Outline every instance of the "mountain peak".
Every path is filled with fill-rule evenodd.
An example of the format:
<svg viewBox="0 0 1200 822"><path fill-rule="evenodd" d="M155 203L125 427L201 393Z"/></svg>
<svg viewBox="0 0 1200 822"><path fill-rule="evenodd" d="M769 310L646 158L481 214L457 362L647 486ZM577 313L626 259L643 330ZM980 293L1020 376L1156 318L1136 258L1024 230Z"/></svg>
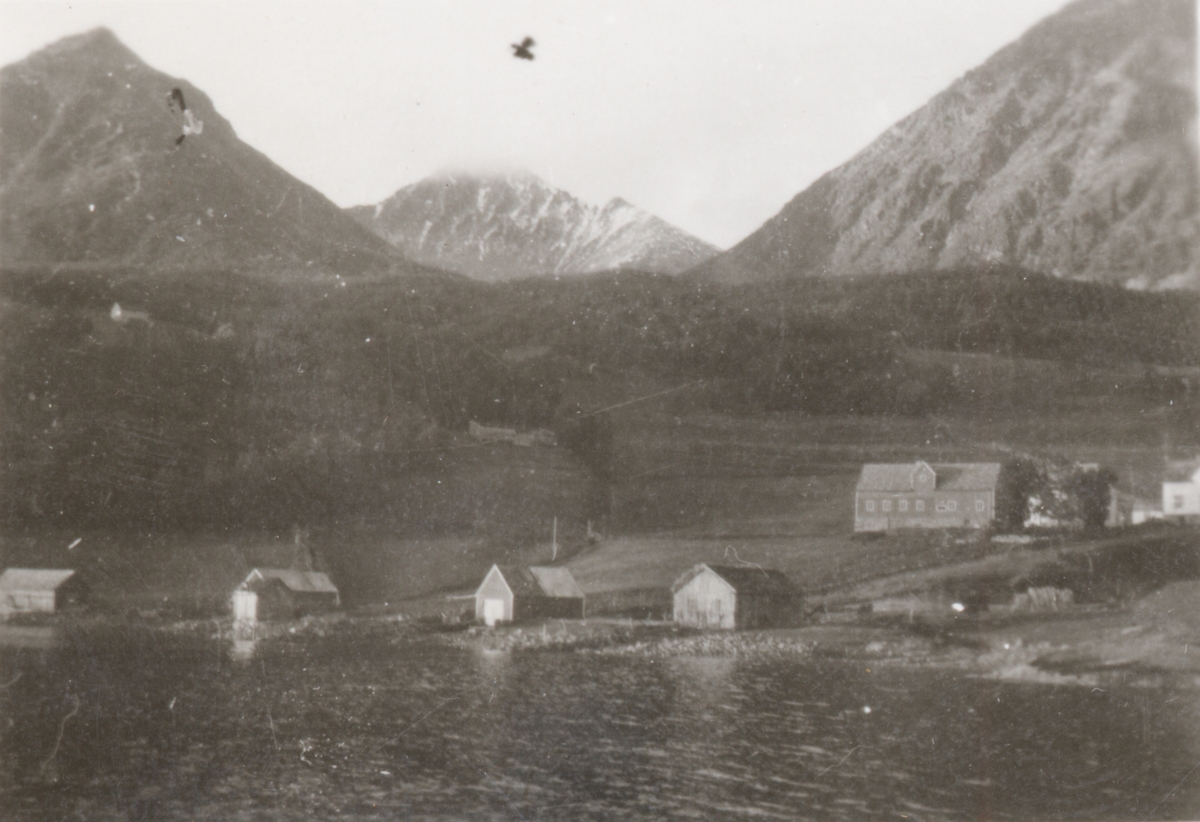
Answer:
<svg viewBox="0 0 1200 822"><path fill-rule="evenodd" d="M349 210L352 215L411 259L433 266L455 270L483 280L504 280L531 276L580 274L619 268L634 268L661 273L680 273L717 252L715 248L616 198L601 209L585 203L525 170L487 171L470 175L436 175L404 188L377 206L362 206Z"/></svg>
<svg viewBox="0 0 1200 822"><path fill-rule="evenodd" d="M604 207L604 211L608 212L628 208L637 208L621 197L613 197Z"/></svg>
<svg viewBox="0 0 1200 822"><path fill-rule="evenodd" d="M1134 287L1200 286L1200 161L1196 152L1195 7L1193 0L1079 0L1039 23L893 127L847 163L820 178L756 232L702 268L701 273L727 280L963 269L1001 265L1069 278L1121 283Z"/></svg>
<svg viewBox="0 0 1200 822"><path fill-rule="evenodd" d="M0 250L6 263L41 264L70 263L218 267L242 266L352 272L389 266L399 258L392 249L349 219L337 206L242 142L200 89L148 67L107 28L97 28L59 41L0 71ZM184 130L185 118L167 99L178 87L193 118L203 129Z"/></svg>
<svg viewBox="0 0 1200 822"><path fill-rule="evenodd" d="M119 39L109 28L100 26L78 34L65 37L52 43L31 55L27 60L65 60L107 64L118 63L123 67L127 64L135 64L140 67L145 66L140 58Z"/></svg>
<svg viewBox="0 0 1200 822"><path fill-rule="evenodd" d="M78 34L65 37L58 41L63 47L67 47L96 44L106 46L114 46L122 48L127 48L119 39L112 30L104 26L99 26Z"/></svg>

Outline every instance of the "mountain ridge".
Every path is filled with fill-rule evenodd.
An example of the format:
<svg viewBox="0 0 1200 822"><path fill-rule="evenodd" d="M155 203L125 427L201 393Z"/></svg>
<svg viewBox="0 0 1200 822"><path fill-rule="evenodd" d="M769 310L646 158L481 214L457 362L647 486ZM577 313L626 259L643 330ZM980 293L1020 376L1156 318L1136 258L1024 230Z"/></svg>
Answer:
<svg viewBox="0 0 1200 822"><path fill-rule="evenodd" d="M529 276L582 274L625 268L668 274L680 273L716 253L716 248L617 197L597 208L525 171L498 173L444 172L405 187L379 204L352 207L346 211L409 258L426 265L451 269L482 280L499 281Z"/></svg>
<svg viewBox="0 0 1200 822"><path fill-rule="evenodd" d="M1200 229L1195 88L1195 8L1188 0L1080 0L1041 22L895 125L849 161L822 176L755 232L723 254L698 266L694 274L732 282L791 276L828 276L1008 265L1069 278L1119 283L1140 288L1200 287Z"/></svg>
<svg viewBox="0 0 1200 822"><path fill-rule="evenodd" d="M345 216L335 204L238 138L231 124L217 112L210 98L186 80L173 78L146 65L108 29L98 28L57 42L0 71L0 254L5 265L74 263L202 267L302 268L351 274L387 269L401 262L400 255ZM177 87L204 131L183 135L184 118L167 103Z"/></svg>

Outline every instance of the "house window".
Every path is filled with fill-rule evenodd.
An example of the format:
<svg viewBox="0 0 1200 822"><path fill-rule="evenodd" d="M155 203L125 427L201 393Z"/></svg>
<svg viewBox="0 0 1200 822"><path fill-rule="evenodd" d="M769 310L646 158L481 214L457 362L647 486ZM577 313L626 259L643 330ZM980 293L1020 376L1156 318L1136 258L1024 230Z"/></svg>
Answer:
<svg viewBox="0 0 1200 822"><path fill-rule="evenodd" d="M957 500L950 500L946 502L947 510L952 512L957 510Z"/></svg>
<svg viewBox="0 0 1200 822"><path fill-rule="evenodd" d="M915 510L918 512L924 512L925 508L925 504L924 500L915 500Z"/></svg>
<svg viewBox="0 0 1200 822"><path fill-rule="evenodd" d="M891 500L884 500L881 504L882 511L887 512L891 511Z"/></svg>
<svg viewBox="0 0 1200 822"><path fill-rule="evenodd" d="M1185 504L1185 499L1183 494L1173 496L1174 506L1176 510L1183 509Z"/></svg>
<svg viewBox="0 0 1200 822"><path fill-rule="evenodd" d="M871 512L875 512L875 501L871 500L866 500L865 507L866 511Z"/></svg>
<svg viewBox="0 0 1200 822"><path fill-rule="evenodd" d="M985 512L985 501L982 499L977 499L975 502L975 508L977 512Z"/></svg>
<svg viewBox="0 0 1200 822"><path fill-rule="evenodd" d="M908 500L899 500L898 503L898 510L905 513L908 509Z"/></svg>

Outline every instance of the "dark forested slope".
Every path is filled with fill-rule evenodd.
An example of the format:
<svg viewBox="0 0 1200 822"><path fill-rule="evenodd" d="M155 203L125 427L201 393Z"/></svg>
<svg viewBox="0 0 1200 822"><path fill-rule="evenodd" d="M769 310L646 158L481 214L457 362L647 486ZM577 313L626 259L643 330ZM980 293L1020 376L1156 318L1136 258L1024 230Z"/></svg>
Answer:
<svg viewBox="0 0 1200 822"><path fill-rule="evenodd" d="M1109 375L1087 390L1135 392L1150 405L1186 397L1190 370L1200 366L1200 307L1194 295L1156 295L1013 272L948 273L735 287L633 273L491 285L439 277L289 283L225 272L149 273L6 271L0 280L0 406L4 513L19 519L61 516L125 523L210 524L330 517L394 506L396 478L421 473L471 420L523 429L554 427L589 472L604 469L587 451L604 430L577 431L575 406L571 386L617 384L616 375L643 374L660 387L696 384L695 400L715 410L842 414L908 414L974 407L956 365L968 356L1058 364L1053 375L1035 370L987 402L1017 409L1069 389L1058 382L1064 372Z"/></svg>

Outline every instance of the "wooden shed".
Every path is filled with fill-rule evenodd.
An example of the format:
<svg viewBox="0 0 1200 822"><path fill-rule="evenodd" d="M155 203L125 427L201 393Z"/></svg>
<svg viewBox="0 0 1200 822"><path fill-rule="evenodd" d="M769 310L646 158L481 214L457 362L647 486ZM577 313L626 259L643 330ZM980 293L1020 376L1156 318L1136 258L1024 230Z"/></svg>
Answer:
<svg viewBox="0 0 1200 822"><path fill-rule="evenodd" d="M0 576L0 615L19 613L56 613L72 606L81 605L86 601L88 591L86 585L75 571L70 569L48 569L8 568Z"/></svg>
<svg viewBox="0 0 1200 822"><path fill-rule="evenodd" d="M701 563L686 571L672 586L674 621L679 624L701 628L732 629L770 627L788 627L800 624L803 619L802 594L781 571L753 566L726 566Z"/></svg>
<svg viewBox="0 0 1200 822"><path fill-rule="evenodd" d="M326 573L272 568L254 568L233 593L231 606L236 620L288 619L303 615L335 610L340 604L339 591Z"/></svg>
<svg viewBox="0 0 1200 822"><path fill-rule="evenodd" d="M584 616L584 594L567 568L536 566L507 566L493 565L475 593L476 619L491 627L499 623L541 618L579 619Z"/></svg>

